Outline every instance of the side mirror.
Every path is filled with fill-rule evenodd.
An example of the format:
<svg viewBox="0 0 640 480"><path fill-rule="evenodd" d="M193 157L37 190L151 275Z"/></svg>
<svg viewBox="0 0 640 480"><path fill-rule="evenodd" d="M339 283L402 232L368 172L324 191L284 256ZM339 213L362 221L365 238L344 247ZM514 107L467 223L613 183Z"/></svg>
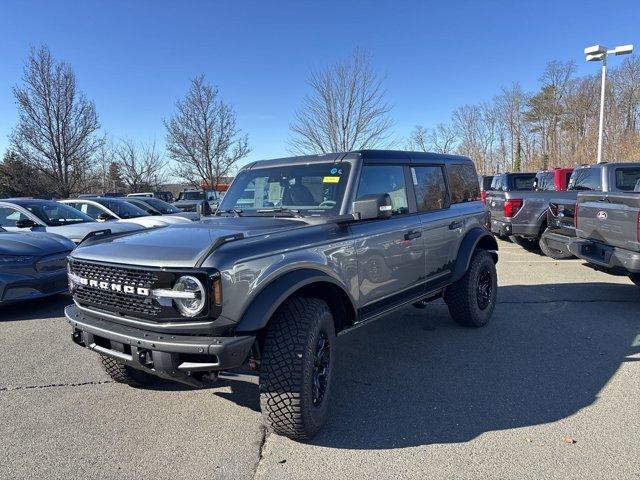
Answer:
<svg viewBox="0 0 640 480"><path fill-rule="evenodd" d="M36 222L30 219L21 219L16 222L16 227L19 228L32 228L37 226Z"/></svg>
<svg viewBox="0 0 640 480"><path fill-rule="evenodd" d="M115 219L115 217L105 212L104 212L99 215L98 214L97 220L102 221L107 221Z"/></svg>
<svg viewBox="0 0 640 480"><path fill-rule="evenodd" d="M386 193L382 194L371 194L360 197L353 202L352 211L354 215L360 220L385 219L391 218L393 211L392 203L389 194Z"/></svg>

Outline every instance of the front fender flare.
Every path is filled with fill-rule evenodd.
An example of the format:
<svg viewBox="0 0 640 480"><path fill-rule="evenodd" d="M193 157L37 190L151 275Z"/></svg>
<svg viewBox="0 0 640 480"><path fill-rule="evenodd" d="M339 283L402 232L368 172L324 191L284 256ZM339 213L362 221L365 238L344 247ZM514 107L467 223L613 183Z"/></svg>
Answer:
<svg viewBox="0 0 640 480"><path fill-rule="evenodd" d="M306 268L288 272L275 279L259 292L244 311L235 329L237 333L248 332L254 332L263 329L277 309L289 296L302 287L318 282L332 283L346 293L344 286L336 279L324 272L310 268ZM347 294L348 299L353 303L351 297Z"/></svg>
<svg viewBox="0 0 640 480"><path fill-rule="evenodd" d="M467 272L474 252L479 246L488 251L497 252L498 246L494 236L485 229L479 227L475 227L467 232L461 243L456 258L456 262L451 279L452 283L458 280ZM493 253L494 263L497 263L498 259L497 254Z"/></svg>

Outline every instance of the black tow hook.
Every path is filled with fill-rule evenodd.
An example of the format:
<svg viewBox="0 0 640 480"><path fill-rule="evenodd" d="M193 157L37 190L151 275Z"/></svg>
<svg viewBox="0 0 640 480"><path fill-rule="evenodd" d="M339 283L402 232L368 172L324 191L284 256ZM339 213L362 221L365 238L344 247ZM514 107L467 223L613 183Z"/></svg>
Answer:
<svg viewBox="0 0 640 480"><path fill-rule="evenodd" d="M83 346L84 346L82 331L78 330L75 330L72 334L72 341L77 344Z"/></svg>

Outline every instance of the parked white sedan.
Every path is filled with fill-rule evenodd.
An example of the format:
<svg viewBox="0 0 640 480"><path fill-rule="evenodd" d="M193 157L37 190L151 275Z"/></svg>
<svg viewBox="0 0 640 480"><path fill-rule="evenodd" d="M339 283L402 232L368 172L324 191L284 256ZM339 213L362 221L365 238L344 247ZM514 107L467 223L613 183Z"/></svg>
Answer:
<svg viewBox="0 0 640 480"><path fill-rule="evenodd" d="M0 200L0 226L11 232L22 232L33 231L54 233L65 237L77 244L85 238L90 233L108 229L112 234L140 230L145 228L138 224L127 222L113 222L108 225L97 221L68 205L49 200L16 198Z"/></svg>
<svg viewBox="0 0 640 480"><path fill-rule="evenodd" d="M143 210L120 198L98 197L82 198L61 200L62 203L67 204L98 221L105 222L116 220L123 220L127 222L136 223L147 228L165 226L181 223L191 223L191 220L181 217L171 215L153 216Z"/></svg>

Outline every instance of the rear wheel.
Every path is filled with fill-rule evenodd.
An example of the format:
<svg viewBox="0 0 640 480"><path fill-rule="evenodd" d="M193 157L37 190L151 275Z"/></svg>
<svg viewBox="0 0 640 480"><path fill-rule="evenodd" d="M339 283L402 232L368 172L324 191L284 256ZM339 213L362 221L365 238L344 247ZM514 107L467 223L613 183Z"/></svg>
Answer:
<svg viewBox="0 0 640 480"><path fill-rule="evenodd" d="M482 327L488 322L495 307L497 292L497 275L494 261L490 253L485 250L476 250L466 273L460 280L447 287L444 298L451 316L458 324L468 327Z"/></svg>
<svg viewBox="0 0 640 480"><path fill-rule="evenodd" d="M335 334L333 318L327 304L322 300L310 298L292 298L284 303L272 317L263 343L259 382L261 408L266 425L276 433L295 439L309 439L318 432L327 419L335 354Z"/></svg>
<svg viewBox="0 0 640 480"><path fill-rule="evenodd" d="M133 386L145 386L150 385L157 381L157 378L140 370L127 366L112 358L107 356L101 356L102 365L104 369L114 381Z"/></svg>
<svg viewBox="0 0 640 480"><path fill-rule="evenodd" d="M629 276L630 279L635 285L640 286L640 274L636 273L629 274Z"/></svg>
<svg viewBox="0 0 640 480"><path fill-rule="evenodd" d="M539 241L539 247L542 252L548 257L558 260L567 259L573 258L573 254L556 249L555 249L547 245L547 244L542 236Z"/></svg>
<svg viewBox="0 0 640 480"><path fill-rule="evenodd" d="M539 247L537 238L530 238L518 236L509 236L510 240L514 243L522 247L528 251L536 251Z"/></svg>

